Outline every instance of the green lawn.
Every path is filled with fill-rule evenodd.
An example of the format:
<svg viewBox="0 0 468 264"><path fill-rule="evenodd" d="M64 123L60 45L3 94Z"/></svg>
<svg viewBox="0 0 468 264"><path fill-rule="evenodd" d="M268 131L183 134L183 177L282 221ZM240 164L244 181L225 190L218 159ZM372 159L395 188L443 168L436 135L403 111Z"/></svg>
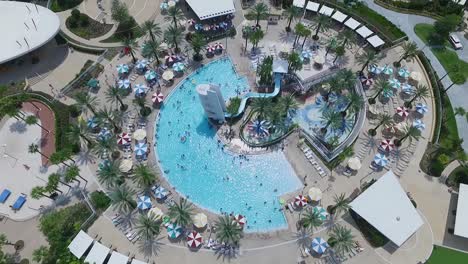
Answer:
<svg viewBox="0 0 468 264"><path fill-rule="evenodd" d="M463 84L468 77L468 63L464 61L459 59L458 55L453 51L449 49L437 48L431 48L432 51L442 65L446 71L449 71L456 61L461 65L461 69L457 72L458 71L452 71L448 73L452 81L458 84ZM414 29L415 32L418 36L424 43L428 44L428 40L433 30L433 26L429 24L417 24ZM449 47L450 45L447 40L445 46Z"/></svg>
<svg viewBox="0 0 468 264"><path fill-rule="evenodd" d="M436 246L435 245L432 253L430 257L425 264L464 264L468 263L468 254L457 251L442 247Z"/></svg>

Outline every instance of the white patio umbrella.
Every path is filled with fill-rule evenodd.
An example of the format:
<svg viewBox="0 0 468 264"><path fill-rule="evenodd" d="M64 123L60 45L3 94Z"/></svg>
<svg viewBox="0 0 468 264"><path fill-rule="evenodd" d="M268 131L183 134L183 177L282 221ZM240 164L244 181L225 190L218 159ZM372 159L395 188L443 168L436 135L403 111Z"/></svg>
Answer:
<svg viewBox="0 0 468 264"><path fill-rule="evenodd" d="M358 157L354 157L349 159L347 164L350 169L354 170L358 170L360 169L362 165L360 159Z"/></svg>
<svg viewBox="0 0 468 264"><path fill-rule="evenodd" d="M311 187L308 192L308 195L311 200L316 201L320 201L322 198L322 192L319 188L315 187Z"/></svg>
<svg viewBox="0 0 468 264"><path fill-rule="evenodd" d="M140 129L138 129L134 132L133 137L134 139L138 141L144 140L145 139L147 135L146 130Z"/></svg>
<svg viewBox="0 0 468 264"><path fill-rule="evenodd" d="M207 220L208 222L207 216L203 213L198 213L192 218L194 226L198 228L204 228L207 224Z"/></svg>
<svg viewBox="0 0 468 264"><path fill-rule="evenodd" d="M314 62L317 64L324 64L325 62L325 58L322 56L315 56L314 58Z"/></svg>
<svg viewBox="0 0 468 264"><path fill-rule="evenodd" d="M173 0L169 0L171 1L168 1L168 6L170 7L174 7L176 4L177 3Z"/></svg>
<svg viewBox="0 0 468 264"><path fill-rule="evenodd" d="M413 71L412 73L411 71L410 78L413 80L417 82L419 82L420 81L422 77L421 78L421 73L416 71Z"/></svg>
<svg viewBox="0 0 468 264"><path fill-rule="evenodd" d="M170 70L167 70L163 73L162 78L167 81L168 81L173 79L174 77L174 72Z"/></svg>
<svg viewBox="0 0 468 264"><path fill-rule="evenodd" d="M130 171L132 169L133 165L133 161L130 159L123 159L119 166L119 170L122 172L126 173Z"/></svg>
<svg viewBox="0 0 468 264"><path fill-rule="evenodd" d="M161 218L164 214L161 209L157 207L155 207L151 208L148 212L148 216L153 216L157 219Z"/></svg>

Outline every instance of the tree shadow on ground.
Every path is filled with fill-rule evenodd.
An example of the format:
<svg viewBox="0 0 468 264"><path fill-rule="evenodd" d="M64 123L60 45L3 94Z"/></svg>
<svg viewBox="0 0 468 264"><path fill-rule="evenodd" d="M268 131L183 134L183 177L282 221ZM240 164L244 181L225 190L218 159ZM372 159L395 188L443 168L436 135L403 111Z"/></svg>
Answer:
<svg viewBox="0 0 468 264"><path fill-rule="evenodd" d="M148 238L150 239L141 238L139 241L138 249L144 254L145 258L149 259L153 256L158 255L161 249L162 245L164 245L165 244L160 241L164 238L162 237L158 237L154 238Z"/></svg>
<svg viewBox="0 0 468 264"><path fill-rule="evenodd" d="M238 247L224 246L225 247L220 247L216 249L214 253L217 258L218 259L222 259L223 261L227 260L229 261L232 259L237 258L237 257L239 254L239 249Z"/></svg>
<svg viewBox="0 0 468 264"><path fill-rule="evenodd" d="M18 120L17 121L11 124L9 128L12 133L24 134L27 130L27 125L25 123Z"/></svg>

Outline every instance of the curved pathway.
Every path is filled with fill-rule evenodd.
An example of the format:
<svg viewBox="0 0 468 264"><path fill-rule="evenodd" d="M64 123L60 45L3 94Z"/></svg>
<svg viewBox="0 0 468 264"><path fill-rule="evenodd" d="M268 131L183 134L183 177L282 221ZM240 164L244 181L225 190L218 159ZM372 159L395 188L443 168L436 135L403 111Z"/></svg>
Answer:
<svg viewBox="0 0 468 264"><path fill-rule="evenodd" d="M440 77L445 75L446 71L432 52L414 32L414 25L422 23L433 24L435 20L427 17L409 14L405 14L392 11L375 4L373 0L363 0L369 7L385 17L397 26L408 35L409 39L415 42L422 50L426 56L431 62L432 66ZM468 88L468 83L460 85L455 85L447 92L453 108L458 107L462 107L468 110L468 102L465 98L464 90ZM465 153L468 149L468 124L464 117L456 116L458 131L460 138L465 139L461 146L465 149ZM443 85L447 88L452 82L449 76L446 76L442 81Z"/></svg>

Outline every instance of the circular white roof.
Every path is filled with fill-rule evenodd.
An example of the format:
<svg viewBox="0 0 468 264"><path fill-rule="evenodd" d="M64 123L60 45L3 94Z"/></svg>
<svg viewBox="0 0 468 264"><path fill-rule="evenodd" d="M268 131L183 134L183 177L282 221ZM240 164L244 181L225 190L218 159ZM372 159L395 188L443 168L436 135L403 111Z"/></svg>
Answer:
<svg viewBox="0 0 468 264"><path fill-rule="evenodd" d="M0 19L0 64L21 56L40 47L52 39L58 33L60 26L60 21L58 16L53 12L48 9L41 6L28 3L12 1L0 1L0 8L1 12Z"/></svg>

